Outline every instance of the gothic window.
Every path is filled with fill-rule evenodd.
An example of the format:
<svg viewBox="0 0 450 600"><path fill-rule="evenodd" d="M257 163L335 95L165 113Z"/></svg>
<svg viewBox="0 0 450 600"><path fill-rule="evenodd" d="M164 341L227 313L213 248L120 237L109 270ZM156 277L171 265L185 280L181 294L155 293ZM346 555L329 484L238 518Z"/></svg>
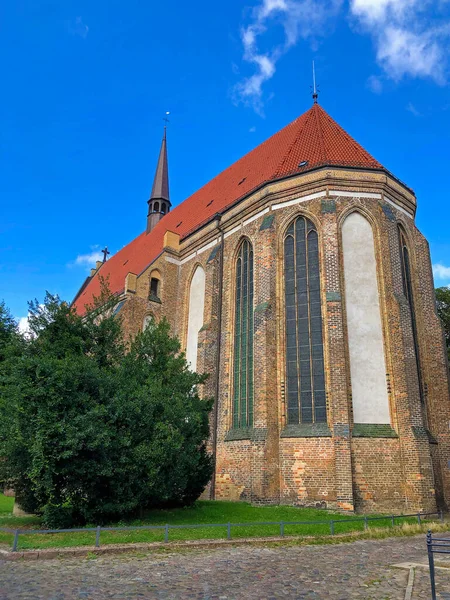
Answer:
<svg viewBox="0 0 450 600"><path fill-rule="evenodd" d="M155 202L153 207L153 211L155 212L159 212L159 202Z"/></svg>
<svg viewBox="0 0 450 600"><path fill-rule="evenodd" d="M150 289L150 294L153 296L158 297L159 295L159 280L155 278L151 278Z"/></svg>
<svg viewBox="0 0 450 600"><path fill-rule="evenodd" d="M196 268L191 281L189 291L189 304L188 325L186 351L186 359L189 364L192 371L196 371L197 365L199 332L204 323L204 311L206 283L206 275L204 270L199 264Z"/></svg>
<svg viewBox="0 0 450 600"><path fill-rule="evenodd" d="M253 298L254 293L253 282L253 251L249 240L244 240L241 244L237 260L236 269L235 323L234 344L234 375L233 398L233 428L253 427Z"/></svg>
<svg viewBox="0 0 450 600"><path fill-rule="evenodd" d="M320 283L318 236L314 223L304 217L298 217L288 228L284 241L284 259L286 330L286 368L287 390L287 424L326 422L326 406Z"/></svg>
<svg viewBox="0 0 450 600"><path fill-rule="evenodd" d="M410 258L406 238L404 232L399 225L398 230L400 249L400 253L402 272L403 291L409 305L415 353L417 371L419 383L421 399L423 402L423 386L421 378L420 356L419 351L417 327L415 312L413 292L412 288Z"/></svg>
<svg viewBox="0 0 450 600"><path fill-rule="evenodd" d="M377 259L374 232L370 221L358 212L350 212L342 224L342 249L344 272L345 310L353 416L354 424L390 424L391 418L386 373L386 366L384 342L384 335L377 270Z"/></svg>
<svg viewBox="0 0 450 600"><path fill-rule="evenodd" d="M159 271L154 270L150 273L149 300L159 303L161 303L161 277Z"/></svg>
<svg viewBox="0 0 450 600"><path fill-rule="evenodd" d="M161 211L163 215L166 214L166 205L167 204L163 203L161 205Z"/></svg>

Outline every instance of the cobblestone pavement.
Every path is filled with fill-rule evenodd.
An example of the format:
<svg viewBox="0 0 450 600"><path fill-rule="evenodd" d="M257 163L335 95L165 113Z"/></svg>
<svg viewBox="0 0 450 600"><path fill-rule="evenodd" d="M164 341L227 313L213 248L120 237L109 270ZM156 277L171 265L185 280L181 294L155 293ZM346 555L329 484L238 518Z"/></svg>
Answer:
<svg viewBox="0 0 450 600"><path fill-rule="evenodd" d="M391 564L408 561L426 563L425 536L417 537L359 541L349 544L317 546L231 547L157 554L108 556L91 559L78 558L28 561L0 561L0 599L5 600L145 599L230 600L244 599L253 600L292 599L299 600L404 600L409 571L392 568ZM427 600L431 598L428 571L417 569L413 596L413 600ZM450 572L439 570L437 574L440 600L450 600Z"/></svg>

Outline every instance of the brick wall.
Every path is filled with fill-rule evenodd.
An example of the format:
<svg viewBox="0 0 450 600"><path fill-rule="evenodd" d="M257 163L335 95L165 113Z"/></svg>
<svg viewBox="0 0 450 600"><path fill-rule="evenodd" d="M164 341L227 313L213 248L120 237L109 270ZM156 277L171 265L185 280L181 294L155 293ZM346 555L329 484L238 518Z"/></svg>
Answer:
<svg viewBox="0 0 450 600"><path fill-rule="evenodd" d="M218 385L217 414L210 415L212 428L217 417L215 497L220 499L291 503L370 511L435 509L436 494L441 505L449 501L450 487L450 405L446 361L440 324L435 311L433 286L428 246L405 211L414 211L415 198L397 182L375 173L330 170L272 184L228 211L217 224L212 223L182 242L178 251L166 251L138 277L135 293L129 292L122 314L127 330L132 336L141 328L145 315L166 316L182 343L186 344L190 280L199 263L207 273L204 324L198 339L198 370L211 374L201 393L214 397ZM285 404L283 236L292 219L301 214L315 222L319 236L321 285L328 423L321 433L287 430ZM347 340L341 234L342 222L351 210L359 210L370 222L374 232L391 420L386 430L371 429L354 431ZM232 429L232 402L235 280L236 256L244 235L253 244L254 257L254 424L251 430L237 431ZM404 226L410 250L421 360L421 376L426 394L422 403L409 307L403 291L397 224ZM161 276L161 304L148 299L149 279L154 268ZM311 200L296 202L299 197L322 193ZM219 324L219 290L222 289L222 312ZM220 331L220 371L216 370ZM223 281L220 277L220 257L223 249ZM343 188L343 194L329 195L329 190ZM214 450L214 436L210 436L209 449ZM213 488L208 488L203 497L208 497ZM221 230L225 237L220 247Z"/></svg>

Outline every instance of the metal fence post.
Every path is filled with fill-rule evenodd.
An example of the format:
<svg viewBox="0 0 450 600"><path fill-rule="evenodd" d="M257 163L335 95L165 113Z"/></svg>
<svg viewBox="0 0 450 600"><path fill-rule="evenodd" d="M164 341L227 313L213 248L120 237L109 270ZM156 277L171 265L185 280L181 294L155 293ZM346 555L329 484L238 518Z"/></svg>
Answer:
<svg viewBox="0 0 450 600"><path fill-rule="evenodd" d="M393 514L391 517L391 522L393 528L395 525L395 518Z"/></svg>
<svg viewBox="0 0 450 600"><path fill-rule="evenodd" d="M330 529L331 535L334 535L334 522L332 519L330 522Z"/></svg>
<svg viewBox="0 0 450 600"><path fill-rule="evenodd" d="M96 532L95 547L99 547L100 545L100 533L101 527L99 526L97 526Z"/></svg>
<svg viewBox="0 0 450 600"><path fill-rule="evenodd" d="M442 523L444 522L444 517L443 512L441 509L439 512L439 518Z"/></svg>
<svg viewBox="0 0 450 600"><path fill-rule="evenodd" d="M164 536L164 541L166 544L169 540L169 524L167 524L165 525Z"/></svg>
<svg viewBox="0 0 450 600"><path fill-rule="evenodd" d="M282 520L280 523L280 536L284 537L284 523Z"/></svg>
<svg viewBox="0 0 450 600"><path fill-rule="evenodd" d="M417 514L418 524L421 525L421 517L420 513Z"/></svg>
<svg viewBox="0 0 450 600"><path fill-rule="evenodd" d="M368 528L368 519L366 515L364 518L364 530L367 530Z"/></svg>
<svg viewBox="0 0 450 600"><path fill-rule="evenodd" d="M434 559L432 547L432 534L430 530L427 533L427 546L429 565L430 574L431 588L432 596L432 600L437 600L436 593L435 580L435 576Z"/></svg>
<svg viewBox="0 0 450 600"><path fill-rule="evenodd" d="M229 521L227 524L227 539L231 539L231 524Z"/></svg>
<svg viewBox="0 0 450 600"><path fill-rule="evenodd" d="M18 548L18 539L20 531L19 530L15 530L13 543L12 552L16 552Z"/></svg>

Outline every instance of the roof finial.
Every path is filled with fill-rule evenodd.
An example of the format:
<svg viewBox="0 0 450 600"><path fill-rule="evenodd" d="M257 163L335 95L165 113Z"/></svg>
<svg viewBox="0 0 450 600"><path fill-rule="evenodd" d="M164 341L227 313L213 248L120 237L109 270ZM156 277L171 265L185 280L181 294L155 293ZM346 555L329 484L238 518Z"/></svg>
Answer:
<svg viewBox="0 0 450 600"><path fill-rule="evenodd" d="M165 122L164 129L164 138L166 138L166 131L167 125L169 122L168 116L170 113L170 111L166 111L165 114L164 118L163 116L163 121Z"/></svg>
<svg viewBox="0 0 450 600"><path fill-rule="evenodd" d="M315 66L314 60L312 61L313 75L313 93L312 97L313 97L314 104L317 104L318 102L318 91L316 85Z"/></svg>

